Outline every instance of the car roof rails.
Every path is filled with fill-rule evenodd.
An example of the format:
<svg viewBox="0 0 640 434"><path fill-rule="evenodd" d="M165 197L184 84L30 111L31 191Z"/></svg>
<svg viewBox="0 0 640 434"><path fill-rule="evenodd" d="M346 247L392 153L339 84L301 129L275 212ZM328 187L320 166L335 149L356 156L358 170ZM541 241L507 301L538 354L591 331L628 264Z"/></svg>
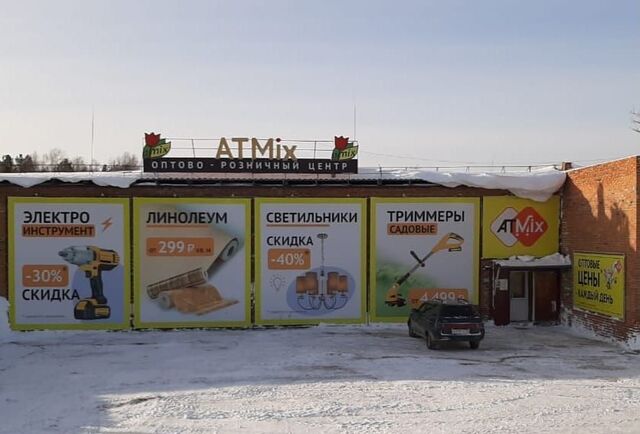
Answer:
<svg viewBox="0 0 640 434"><path fill-rule="evenodd" d="M445 298L433 297L426 301L431 302L445 304L463 304L468 305L466 304L471 304L466 298L462 297L458 297L454 299L452 298Z"/></svg>

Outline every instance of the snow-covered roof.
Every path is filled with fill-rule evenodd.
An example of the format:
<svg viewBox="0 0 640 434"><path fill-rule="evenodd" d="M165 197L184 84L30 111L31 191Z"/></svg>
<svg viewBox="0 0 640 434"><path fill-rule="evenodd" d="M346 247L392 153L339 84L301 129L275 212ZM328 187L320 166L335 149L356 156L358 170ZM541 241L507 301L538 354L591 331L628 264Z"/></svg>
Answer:
<svg viewBox="0 0 640 434"><path fill-rule="evenodd" d="M512 256L505 260L499 260L493 261L499 266L507 268L556 268L571 267L571 261L570 256L557 253L539 258L524 255L520 256Z"/></svg>
<svg viewBox="0 0 640 434"><path fill-rule="evenodd" d="M0 181L6 181L13 184L28 188L48 181L55 180L71 183L86 182L90 181L99 186L111 186L123 188L127 188L142 177L143 173L140 171L133 171L129 172L44 172L22 173L0 173Z"/></svg>
<svg viewBox="0 0 640 434"><path fill-rule="evenodd" d="M403 173L397 173L397 177L410 179L417 178L448 187L456 187L461 185L489 189L501 189L508 190L516 196L542 202L547 200L563 186L567 174L553 168L545 168L529 172L476 173L462 172L444 172L429 170L408 170Z"/></svg>
<svg viewBox="0 0 640 434"><path fill-rule="evenodd" d="M52 180L73 183L90 181L97 185L125 188L148 181L170 183L171 180L192 180L196 181L231 180L238 183L286 179L291 182L308 180L327 181L375 181L422 181L448 187L468 186L489 189L505 189L519 197L540 201L545 201L561 188L566 178L566 173L550 167L524 172L474 173L463 171L443 171L431 169L409 168L399 169L361 168L358 174L241 174L163 173L144 173L140 171L112 172L50 172L28 173L0 173L0 182L4 181L24 187L31 187Z"/></svg>

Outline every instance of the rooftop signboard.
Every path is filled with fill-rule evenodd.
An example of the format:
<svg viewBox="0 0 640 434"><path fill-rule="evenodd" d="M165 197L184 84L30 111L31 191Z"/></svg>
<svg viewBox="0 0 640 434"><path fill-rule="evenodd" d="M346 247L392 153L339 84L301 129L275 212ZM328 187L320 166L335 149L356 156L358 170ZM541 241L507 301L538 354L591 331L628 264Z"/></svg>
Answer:
<svg viewBox="0 0 640 434"><path fill-rule="evenodd" d="M235 137L222 137L218 139L166 139L153 132L145 134L145 144L143 150L143 172L165 173L169 172L208 173L276 173L321 174L358 173L357 159L358 143L343 136L335 136L333 140L287 140L279 138Z"/></svg>

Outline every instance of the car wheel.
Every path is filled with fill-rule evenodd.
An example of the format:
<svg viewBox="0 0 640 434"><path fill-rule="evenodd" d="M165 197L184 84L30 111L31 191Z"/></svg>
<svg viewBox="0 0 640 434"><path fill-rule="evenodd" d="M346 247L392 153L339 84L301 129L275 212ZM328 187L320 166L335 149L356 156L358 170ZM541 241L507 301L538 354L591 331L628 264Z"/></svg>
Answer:
<svg viewBox="0 0 640 434"><path fill-rule="evenodd" d="M436 344L432 338L429 332L427 332L426 335L426 344L427 348L431 350L435 350L437 349L437 345Z"/></svg>
<svg viewBox="0 0 640 434"><path fill-rule="evenodd" d="M408 324L408 331L409 337L415 338L418 337L413 331L411 323L411 321L408 321L407 326Z"/></svg>
<svg viewBox="0 0 640 434"><path fill-rule="evenodd" d="M470 341L469 344L471 349L478 349L479 347L479 341Z"/></svg>

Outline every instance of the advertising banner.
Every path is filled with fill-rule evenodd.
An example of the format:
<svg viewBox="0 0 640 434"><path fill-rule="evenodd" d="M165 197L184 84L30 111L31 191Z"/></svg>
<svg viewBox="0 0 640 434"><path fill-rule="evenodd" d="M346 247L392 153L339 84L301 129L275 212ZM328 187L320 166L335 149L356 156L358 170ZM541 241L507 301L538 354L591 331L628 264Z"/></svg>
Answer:
<svg viewBox="0 0 640 434"><path fill-rule="evenodd" d="M416 308L423 302L433 298L463 298L474 304L478 304L479 240L479 199L473 198L371 198L371 214L372 219L370 249L370 312L373 321L399 322L406 321L411 308Z"/></svg>
<svg viewBox="0 0 640 434"><path fill-rule="evenodd" d="M134 302L135 306L134 325L139 328L148 327L160 328L246 326L250 323L250 199L168 198L134 198L134 239L135 271Z"/></svg>
<svg viewBox="0 0 640 434"><path fill-rule="evenodd" d="M575 252L573 262L573 299L574 307L597 313L620 320L624 319L625 277L625 257L621 254L611 254L581 253Z"/></svg>
<svg viewBox="0 0 640 434"><path fill-rule="evenodd" d="M12 328L18 330L41 329L121 329L129 327L130 311L129 210L128 199L9 197L8 201L9 211L9 285L11 305L10 320Z"/></svg>
<svg viewBox="0 0 640 434"><path fill-rule="evenodd" d="M366 216L364 199L337 199L333 198L311 199L270 198L266 199L256 199L255 226L256 230L256 322L260 324L314 324L323 322L340 323L360 323L365 321L365 260Z"/></svg>
<svg viewBox="0 0 640 434"><path fill-rule="evenodd" d="M558 196L554 196L544 203L510 196L483 197L483 240L482 254L483 258L506 258L516 255L528 255L540 257L558 252L559 242L560 200Z"/></svg>

